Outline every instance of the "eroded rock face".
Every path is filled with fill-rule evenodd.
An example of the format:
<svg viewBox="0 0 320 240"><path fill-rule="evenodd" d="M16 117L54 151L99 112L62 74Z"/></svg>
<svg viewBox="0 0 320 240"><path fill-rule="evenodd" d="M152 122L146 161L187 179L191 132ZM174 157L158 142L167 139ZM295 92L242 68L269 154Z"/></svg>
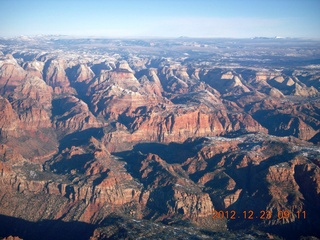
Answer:
<svg viewBox="0 0 320 240"><path fill-rule="evenodd" d="M74 69L75 69L73 73L74 75L72 76L75 81L78 82L87 82L93 79L95 75L91 69L85 64L79 64L81 65L77 65Z"/></svg>
<svg viewBox="0 0 320 240"><path fill-rule="evenodd" d="M62 136L78 131L84 130L90 128L97 128L103 125L99 122L98 122L96 118L90 111L86 103L76 97L72 96L73 97L68 97L54 100L53 103L54 123L57 131Z"/></svg>
<svg viewBox="0 0 320 240"><path fill-rule="evenodd" d="M202 218L209 218L212 214L213 206L208 194L202 193L200 189L193 182L189 181L185 172L178 166L169 164L154 154L149 154L140 163L136 162L134 167L139 171L133 173L135 174L141 174L139 177L144 186L148 191L149 198L146 205L154 215L160 214L152 209L161 209L162 215L158 216L158 218L168 217L172 217L177 214L180 214L185 217L195 220Z"/></svg>
<svg viewBox="0 0 320 240"><path fill-rule="evenodd" d="M288 139L271 137L265 138L265 137L249 135L246 140L240 138L234 139L210 138L197 147L200 149L196 156L189 158L182 164L184 169L190 173L190 178L195 181L204 186L204 191L209 193L216 209L226 209L230 210L239 209L250 209L255 212L263 210L267 210L272 212L273 218L263 223L271 226L276 225L287 224L295 222L299 225L302 224L299 214L307 208L312 214L314 207L318 205L318 175L319 166L315 158L319 158L318 148L297 143L295 139ZM309 176L307 181L309 187L313 186L308 194L307 183L302 183L300 176ZM278 217L285 211L291 213L286 217Z"/></svg>
<svg viewBox="0 0 320 240"><path fill-rule="evenodd" d="M35 76L33 77L43 78L43 71L45 63L40 61L34 60L35 61L27 62L23 65L23 68L27 71L29 76Z"/></svg>
<svg viewBox="0 0 320 240"><path fill-rule="evenodd" d="M46 85L44 81L37 77L26 79L21 85L16 88L13 93L10 97L14 109L15 109L19 116L20 121L26 125L20 128L27 130L36 130L42 128L51 128L51 121L50 117L51 113L52 88Z"/></svg>
<svg viewBox="0 0 320 240"><path fill-rule="evenodd" d="M319 115L317 109L320 107L318 102L308 102L300 104L299 105L289 101L284 101L280 102L272 100L264 100L260 102L255 104L251 110L253 117L265 127L269 129L269 133L274 135L285 136L290 135L295 136L301 139L308 140L317 134L319 127Z"/></svg>
<svg viewBox="0 0 320 240"><path fill-rule="evenodd" d="M28 77L21 81L20 85L12 89L12 91L6 90L7 98L1 98L2 114L1 122L2 126L1 133L2 141L14 149L19 151L23 156L33 161L45 161L57 151L57 143L56 136L52 128L51 115L51 110L52 88L46 85L44 81L37 77Z"/></svg>
<svg viewBox="0 0 320 240"><path fill-rule="evenodd" d="M1 95L6 95L7 92L10 91L20 84L21 80L25 79L26 73L13 57L12 55L7 55L3 57L1 57L0 64L0 77Z"/></svg>
<svg viewBox="0 0 320 240"><path fill-rule="evenodd" d="M18 116L14 110L13 110L12 106L9 101L5 98L0 97L0 105L1 121L0 119L1 134L3 137L7 137L7 134L11 135L15 135L16 133L15 131L19 124L19 120Z"/></svg>
<svg viewBox="0 0 320 240"><path fill-rule="evenodd" d="M24 218L29 220L36 221L43 219L52 219L79 220L94 223L111 213L111 211L116 210L127 204L138 205L139 197L139 184L133 181L132 177L126 173L122 166L110 157L110 154L99 144L97 140L92 139L89 148L95 149L90 154L91 160L87 161L89 153L79 148L72 148L64 151L63 155L56 158L56 163L52 164L52 169L58 173L55 179L50 179L48 174L42 171L41 166L31 165L26 161L22 166L20 171L13 171L11 161L1 162L1 190L7 190L8 194L3 195L3 206L6 206L6 210L2 208L2 214L13 216L19 214L20 210L25 209ZM16 194L24 194L26 199L20 202L20 209L12 209L19 200ZM63 176L64 173L72 174L75 178L72 182ZM84 173L85 178L76 177L77 173ZM49 198L48 202L42 202L37 200ZM8 150L5 148L3 154L5 157ZM29 206L28 201L32 201L34 203ZM84 164L79 166L78 161ZM12 202L6 202L11 198ZM38 212L33 214L33 210Z"/></svg>
<svg viewBox="0 0 320 240"><path fill-rule="evenodd" d="M43 77L46 83L53 88L54 92L54 93L58 94L67 93L72 94L76 92L73 88L70 87L70 83L65 71L65 69L68 67L63 59L53 59L49 60L45 63L43 73Z"/></svg>

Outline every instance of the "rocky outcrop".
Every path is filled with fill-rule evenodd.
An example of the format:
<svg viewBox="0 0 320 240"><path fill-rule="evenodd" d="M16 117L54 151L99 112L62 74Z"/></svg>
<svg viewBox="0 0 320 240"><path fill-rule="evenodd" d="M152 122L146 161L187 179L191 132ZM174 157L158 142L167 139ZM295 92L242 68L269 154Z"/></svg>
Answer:
<svg viewBox="0 0 320 240"><path fill-rule="evenodd" d="M73 75L70 77L76 81L74 82L88 82L93 79L95 75L93 71L85 64L81 64L74 67Z"/></svg>
<svg viewBox="0 0 320 240"><path fill-rule="evenodd" d="M23 66L24 70L27 71L28 76L32 76L37 77L42 79L43 77L43 71L45 63L40 61L34 60L35 61L26 62Z"/></svg>
<svg viewBox="0 0 320 240"><path fill-rule="evenodd" d="M195 184L182 176L187 176L180 167L169 164L154 154L150 154L146 156L146 158L139 163L141 164L136 163L131 167L138 170L135 174L139 173L139 177L147 190L149 191L149 198L146 205L149 206L151 211L154 211L151 209L158 209L161 210L153 213L154 214L159 214L166 216L172 217L177 214L180 214L185 217L195 220L199 218L208 217L212 215L213 206L208 194L203 194L196 184Z"/></svg>
<svg viewBox="0 0 320 240"><path fill-rule="evenodd" d="M110 70L101 70L99 76L96 77L90 84L88 88L89 88L89 94L92 94L92 91L96 91L105 89L109 86L113 86L115 85L121 87L119 88L127 89L132 91L137 92L140 85L139 81L136 78L132 69L131 69L126 61L121 61L123 62L119 62L115 68Z"/></svg>
<svg viewBox="0 0 320 240"><path fill-rule="evenodd" d="M51 128L51 121L50 116L52 93L52 88L46 85L45 82L37 77L33 77L25 80L20 86L16 88L11 96L13 108L15 109L19 116L20 122L26 125L21 129L28 130L34 130L42 128Z"/></svg>
<svg viewBox="0 0 320 240"><path fill-rule="evenodd" d="M9 134L11 136L17 136L18 138L17 132L15 131L19 125L20 122L17 114L12 107L10 103L7 99L0 96L0 115L1 113L0 123L1 135L3 138L7 138Z"/></svg>
<svg viewBox="0 0 320 240"><path fill-rule="evenodd" d="M46 62L44 66L43 74L43 78L47 84L53 88L55 94L60 94L65 93L72 94L76 92L73 88L70 87L70 83L65 71L67 67L65 61L62 59L51 59Z"/></svg>
<svg viewBox="0 0 320 240"><path fill-rule="evenodd" d="M109 146L112 151L122 150L119 148L114 149L119 142L128 142L132 144L136 142L141 141L177 142L184 142L187 138L195 136L215 136L228 133L229 132L235 132L240 130L248 132L267 132L267 130L254 120L251 116L244 113L233 114L229 114L224 110L213 112L206 106L197 107L189 106L175 107L177 106L170 106L163 108L156 107L148 109L146 113L138 116L127 114L123 122L126 126L120 125L116 126L116 129L113 129L105 135L105 144Z"/></svg>
<svg viewBox="0 0 320 240"><path fill-rule="evenodd" d="M27 158L37 161L46 159L55 153L57 145L54 133L51 128L51 97L52 91L51 87L47 86L44 81L35 76L24 80L19 86L15 87L9 96L10 102L6 98L1 98L1 108L2 114L1 121L1 133L2 141L19 152L21 154Z"/></svg>
<svg viewBox="0 0 320 240"><path fill-rule="evenodd" d="M264 100L260 102L255 104L254 104L250 111L255 119L268 129L270 134L281 136L286 136L290 135L295 136L301 139L308 140L315 136L319 132L319 128L318 113L314 110L319 108L319 103L316 101L312 101L305 103L297 104L296 102L288 101L284 101L280 102L273 100Z"/></svg>
<svg viewBox="0 0 320 240"><path fill-rule="evenodd" d="M140 83L142 88L140 91L141 92L147 94L154 94L158 96L162 96L163 90L160 80L158 76L158 72L157 69L156 69L150 68L152 69L143 70L139 72L139 75L143 75L138 79Z"/></svg>
<svg viewBox="0 0 320 240"><path fill-rule="evenodd" d="M13 57L12 55L6 55L5 57L1 57L0 62L0 81L1 95L7 95L7 93L11 91L17 86L18 86L25 77L26 76L26 72L24 70L17 62Z"/></svg>
<svg viewBox="0 0 320 240"><path fill-rule="evenodd" d="M236 94L242 94L248 92L250 92L250 90L242 81L242 76L234 73L230 71L226 72L225 72L221 69L214 69L210 70L205 70L201 71L200 75L200 79L219 91L219 92L223 94L230 95L231 93Z"/></svg>
<svg viewBox="0 0 320 240"><path fill-rule="evenodd" d="M125 172L123 166L110 157L110 154L99 144L97 140L93 139L89 148L92 148L92 159L86 159L87 155L81 155L85 152L78 148L66 149L63 154L58 156L55 163L52 166L53 170L60 174L69 169L70 173L74 175L74 181L70 182L64 176L60 176L61 180L55 181L60 175L52 175L53 179L47 173L43 171L40 165L22 165L18 172L11 168L12 162L9 161L1 162L1 205L7 209L1 208L1 213L6 215L15 216L19 213L21 209L26 209L24 216L25 219L36 221L41 219L60 219L61 217L67 219L80 220L93 223L104 217L109 213L124 205L129 204L138 205L140 184L134 182L131 176ZM14 206L18 203L17 194L23 194L27 198L19 203L19 208L15 210ZM76 177L78 172L84 172L89 178ZM47 202L38 202L39 199L44 197L51 200ZM105 212L101 215L97 214L103 208ZM63 168L63 164L68 164L70 168ZM77 158L83 165L79 165L76 161ZM8 149L2 154L6 157ZM29 201L35 202L31 207ZM80 161L84 158L86 161ZM8 201L11 197L12 201Z"/></svg>
<svg viewBox="0 0 320 240"><path fill-rule="evenodd" d="M90 111L86 103L76 97L72 96L73 97L68 97L54 100L53 103L54 123L60 137L74 132L84 130L90 128L97 128L103 125L98 122L96 118Z"/></svg>

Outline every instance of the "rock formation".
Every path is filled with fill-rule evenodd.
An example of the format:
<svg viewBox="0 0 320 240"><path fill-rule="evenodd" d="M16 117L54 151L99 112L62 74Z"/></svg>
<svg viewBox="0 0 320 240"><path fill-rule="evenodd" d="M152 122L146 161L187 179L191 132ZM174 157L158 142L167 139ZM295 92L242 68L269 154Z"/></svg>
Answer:
<svg viewBox="0 0 320 240"><path fill-rule="evenodd" d="M319 82L320 71L309 66L301 66L294 69L280 66L276 69L254 65L250 68L246 64L225 66L223 61L212 63L212 57L188 48L188 44L173 52L171 57L159 57L153 48L156 44L141 41L141 52L150 47L150 53L128 54L117 42L113 42L121 54L94 48L87 49L90 54L82 54L83 49L75 47L66 52L55 50L50 52L33 49L30 53L12 48L0 48L0 90L0 224L6 224L8 230L0 230L0 237L12 239L16 236L28 239L36 238L37 230L46 237L61 238L55 232L70 228L70 234L82 238L98 239L137 236L154 237L155 232L173 238L177 235L184 237L217 237L254 236L271 237L275 234L288 238L305 235L319 236L320 156L319 144L320 124ZM164 49L171 48L172 43L163 40L156 43ZM226 215L226 211L235 213L235 219ZM249 211L254 212L254 219L249 222ZM27 232L23 230L25 226L33 231Z"/></svg>

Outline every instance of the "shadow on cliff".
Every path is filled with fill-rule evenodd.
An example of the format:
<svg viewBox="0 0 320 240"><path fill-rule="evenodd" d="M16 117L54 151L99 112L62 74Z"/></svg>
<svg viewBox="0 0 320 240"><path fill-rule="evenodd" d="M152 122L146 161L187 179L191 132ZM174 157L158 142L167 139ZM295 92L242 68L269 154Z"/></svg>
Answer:
<svg viewBox="0 0 320 240"><path fill-rule="evenodd" d="M65 158L65 154L62 152L67 148L71 149L73 146L75 147L83 145L90 145L90 138L93 137L97 139L101 139L103 135L103 128L92 128L81 131L69 134L64 137L60 140L59 151L53 158L54 159L60 155L64 157L58 161L52 162L49 167L52 171L54 169L56 173L61 174L68 173L73 169L77 169L82 175L85 171L84 167L89 161L94 161L94 157L93 153L80 154L76 154L69 158Z"/></svg>
<svg viewBox="0 0 320 240"><path fill-rule="evenodd" d="M194 147L196 144L195 142L189 143L190 142L179 143L175 143L173 142L168 144L156 143L140 143L135 145L132 150L128 151L114 153L112 154L125 159L130 155L139 153L140 155L155 154L170 164L180 163L179 164L183 163L186 159L195 155L197 151ZM201 141L201 139L195 141Z"/></svg>
<svg viewBox="0 0 320 240"><path fill-rule="evenodd" d="M54 240L58 239L60 240L69 239L86 240L90 238L93 234L93 232L96 227L96 225L86 223L82 222L66 222L59 220L44 220L37 222L32 222L17 218L3 215L0 215L0 240L3 237L13 236L17 236L25 240Z"/></svg>
<svg viewBox="0 0 320 240"><path fill-rule="evenodd" d="M141 162L146 159L148 154L154 154L158 156L167 163L172 164L181 164L187 160L190 157L194 156L195 153L196 155L196 151L193 147L194 144L186 143L186 142L181 144L177 143L164 144L160 143L140 143L135 145L132 150L120 152L116 152L112 153L114 155L120 158L127 163L126 167L128 172L135 178L139 179L143 182L140 170L141 166ZM157 170L161 171L161 167Z"/></svg>
<svg viewBox="0 0 320 240"><path fill-rule="evenodd" d="M309 141L310 142L312 142L314 144L320 144L320 132L318 133L312 137Z"/></svg>
<svg viewBox="0 0 320 240"><path fill-rule="evenodd" d="M66 148L70 148L72 146L79 146L88 143L91 137L98 138L96 139L100 139L103 137L104 133L102 128L91 128L78 132L72 133L67 135L60 140L59 152L60 152Z"/></svg>
<svg viewBox="0 0 320 240"><path fill-rule="evenodd" d="M77 172L84 174L85 170L84 166L88 163L88 162L93 161L94 157L93 154L84 154L82 155L75 155L73 156L69 159L63 158L61 161L55 162L51 165L51 168L54 169L57 174L61 174L68 173L72 170L75 169L79 171Z"/></svg>

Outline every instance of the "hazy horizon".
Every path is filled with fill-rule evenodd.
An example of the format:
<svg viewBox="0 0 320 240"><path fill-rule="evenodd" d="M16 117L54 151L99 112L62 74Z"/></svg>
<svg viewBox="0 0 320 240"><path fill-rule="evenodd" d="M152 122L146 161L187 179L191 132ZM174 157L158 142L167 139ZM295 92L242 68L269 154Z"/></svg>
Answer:
<svg viewBox="0 0 320 240"><path fill-rule="evenodd" d="M189 0L183 1L179 0L173 1L149 1L145 0L131 1L103 1L95 0L91 1L81 0L77 1L73 0L67 1L58 0L54 1L50 0L46 1L32 0L25 1L19 0L0 0L0 7L5 10L0 17L2 24L0 31L0 37L47 35L64 35L76 37L132 38L176 38L182 36L193 38L242 38L265 37L312 38L320 39L320 18L318 13L320 9L320 0L304 0L256 1L250 0L236 1L232 0L222 1Z"/></svg>

